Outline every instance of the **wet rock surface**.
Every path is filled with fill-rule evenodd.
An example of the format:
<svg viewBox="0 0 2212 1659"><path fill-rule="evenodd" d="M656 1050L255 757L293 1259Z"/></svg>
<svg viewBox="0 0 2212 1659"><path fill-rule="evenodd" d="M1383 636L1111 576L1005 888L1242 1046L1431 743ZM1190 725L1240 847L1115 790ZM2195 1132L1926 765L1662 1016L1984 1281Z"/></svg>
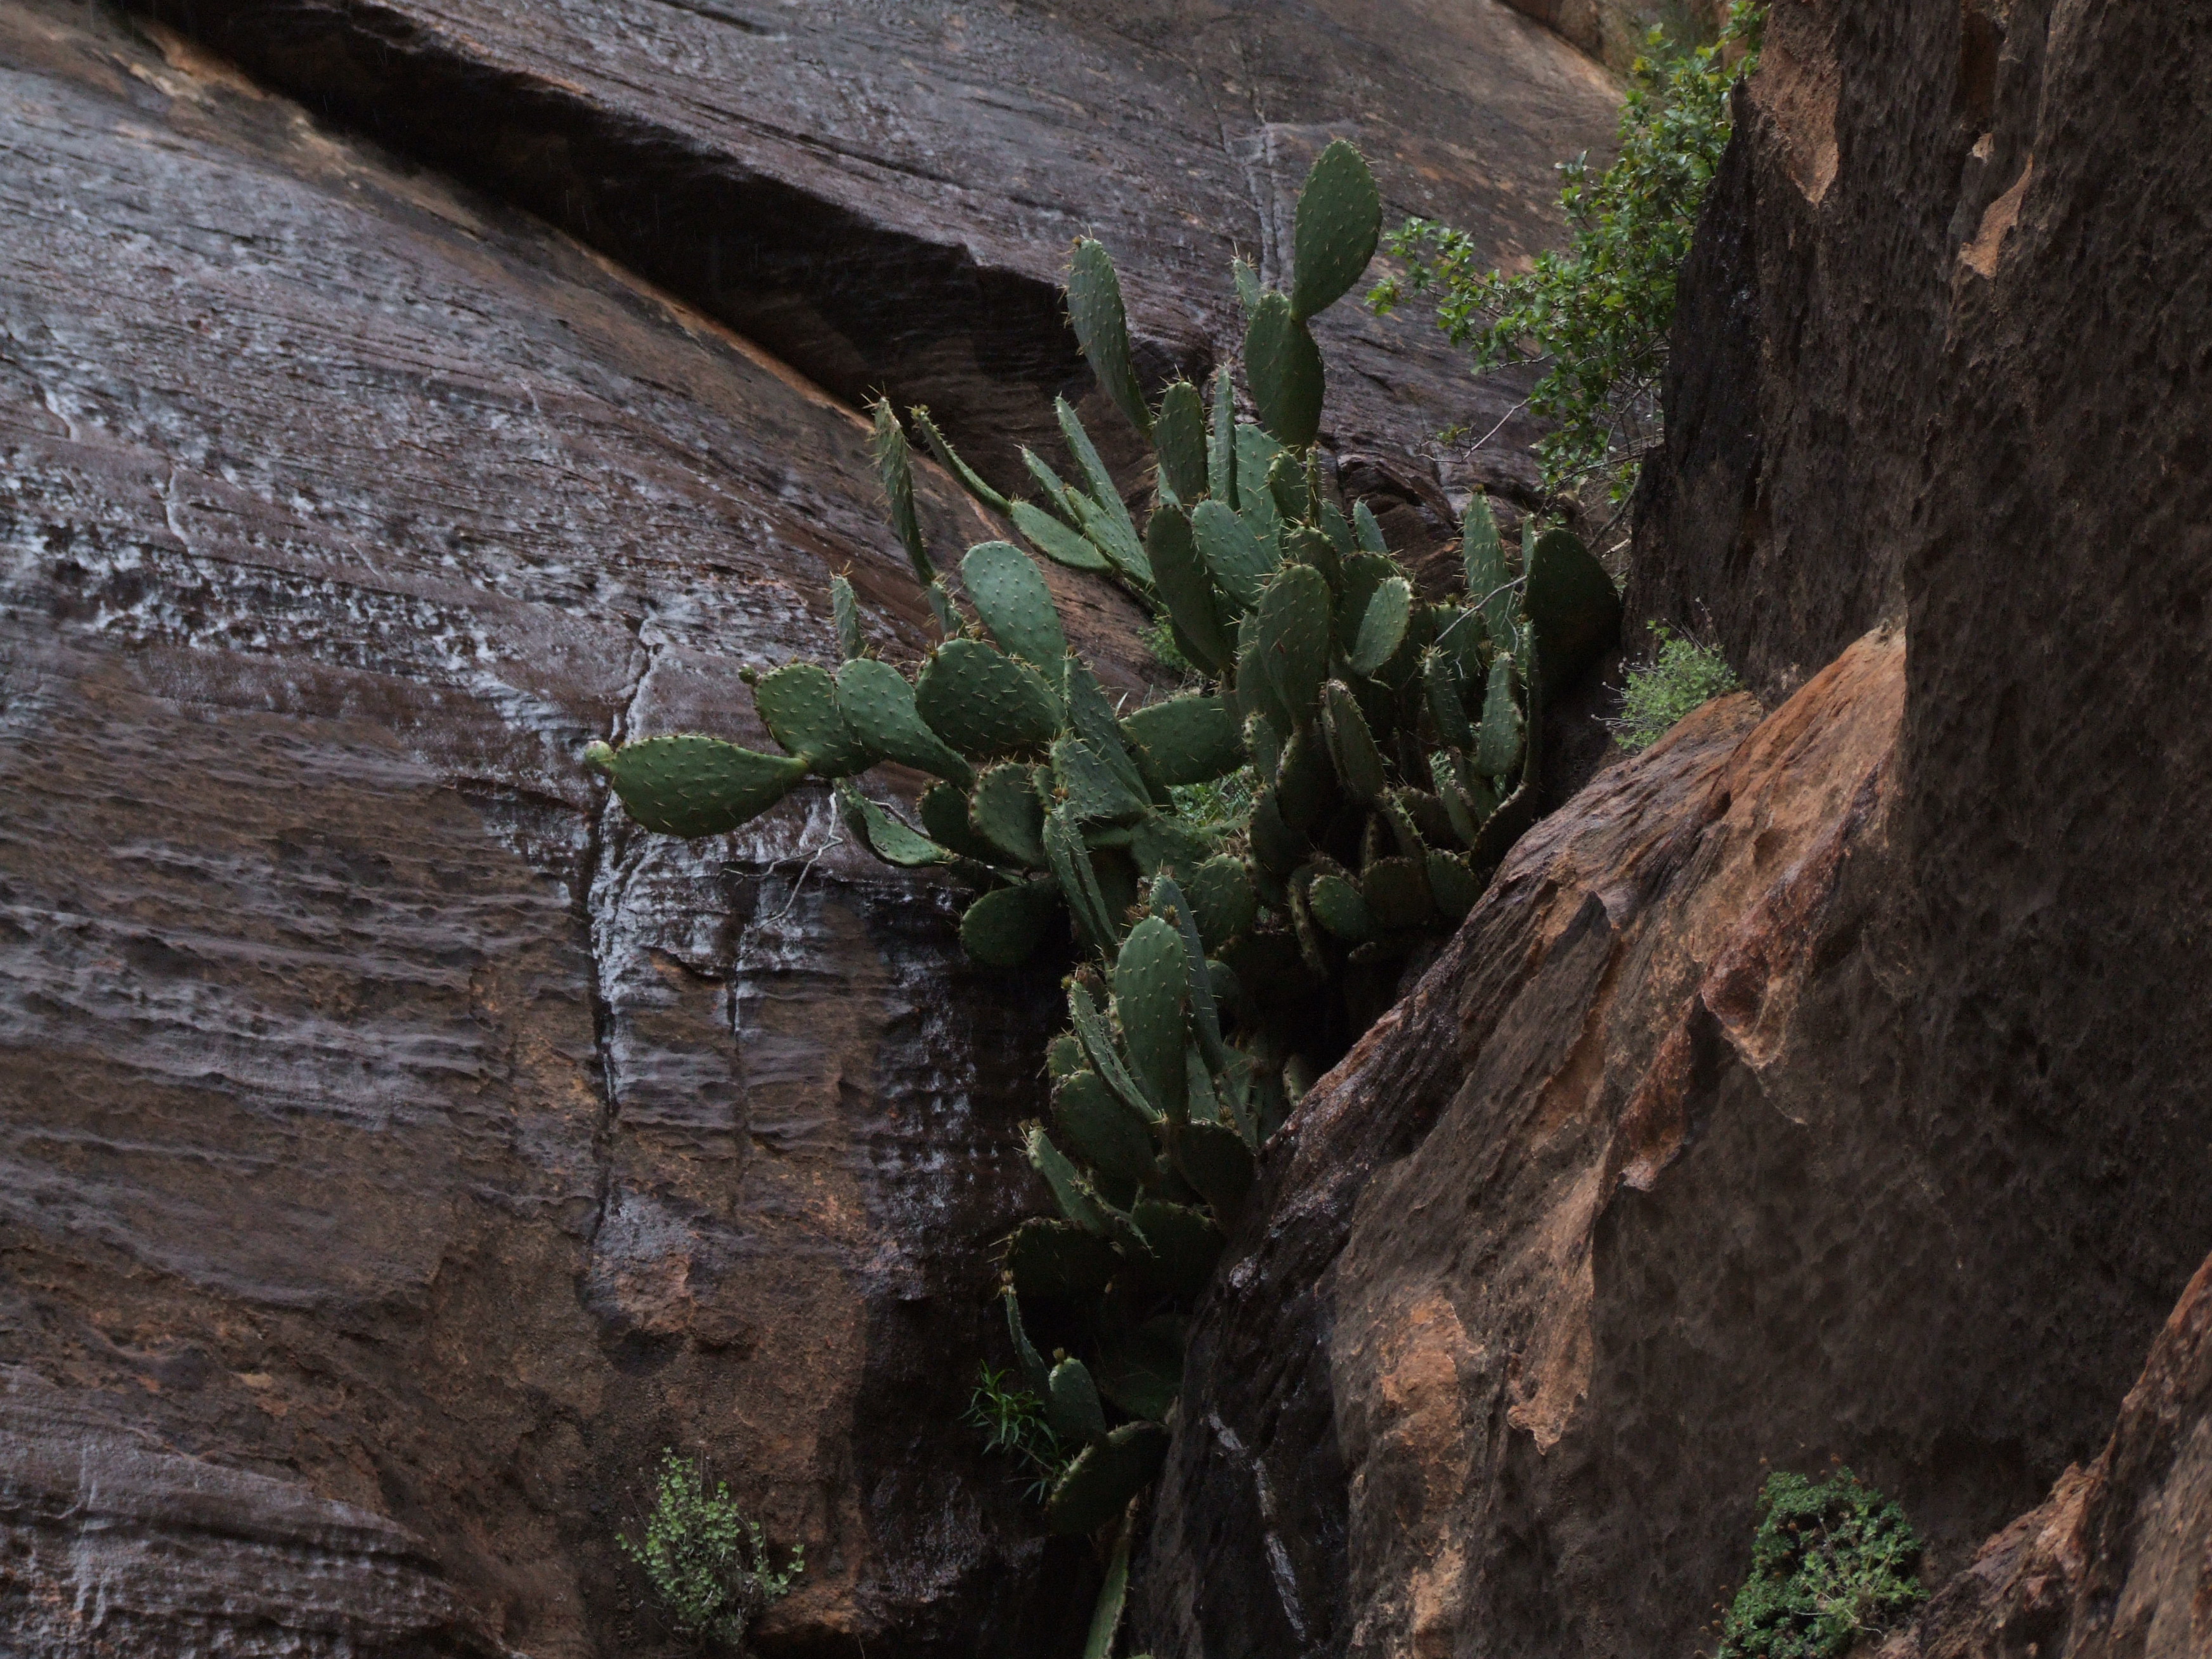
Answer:
<svg viewBox="0 0 2212 1659"><path fill-rule="evenodd" d="M1355 139L1377 170L1389 223L1413 213L1457 223L1509 265L1559 238L1557 161L1610 141L1617 90L1602 70L1551 33L1498 4L1120 0L1060 9L1015 0L787 4L587 0L149 0L148 9L302 98L550 219L730 324L850 402L886 387L900 404L927 403L986 473L1020 488L1018 443L1057 450L1048 398L1091 391L1056 288L1073 237L1097 235L1118 262L1146 377L1202 373L1242 332L1229 268L1239 251L1270 281L1287 280L1291 209L1308 165L1332 136ZM1506 416L1526 386L1509 376L1479 386L1423 316L1376 319L1349 301L1327 313L1317 331L1330 368L1329 447L1433 489L1439 465L1431 434L1457 423L1481 434ZM1534 484L1524 422L1514 422L1468 467L1443 457L1453 489L1479 477L1523 495ZM1100 398L1092 428L1136 483L1137 445Z"/></svg>
<svg viewBox="0 0 2212 1659"><path fill-rule="evenodd" d="M0 1355L25 1382L8 1395L0 1649L45 1654L654 1652L660 1639L612 1545L663 1445L703 1452L808 1571L767 1634L783 1648L1026 1650L1060 1640L1084 1558L1050 1556L1003 1472L954 1431L991 1316L989 1250L1034 1199L1016 1152L1052 993L963 966L946 893L855 856L813 789L738 837L688 845L633 834L577 764L585 740L698 726L763 741L739 668L833 653L827 579L848 565L886 653L920 649L920 609L850 411L727 331L532 220L339 135L173 36L150 41L93 8L11 3L0 27L0 740L10 786L0 860ZM1120 684L1133 687L1127 601L1071 583L1079 631ZM926 481L924 510L940 547L987 533L958 497ZM118 1457L135 1472L127 1517L82 1497Z"/></svg>

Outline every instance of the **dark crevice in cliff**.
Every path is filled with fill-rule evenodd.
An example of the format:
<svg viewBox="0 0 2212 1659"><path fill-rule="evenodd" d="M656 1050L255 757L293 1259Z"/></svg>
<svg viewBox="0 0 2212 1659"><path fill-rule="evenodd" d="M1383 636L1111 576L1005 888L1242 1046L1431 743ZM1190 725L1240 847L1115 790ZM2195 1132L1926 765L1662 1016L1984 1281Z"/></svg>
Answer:
<svg viewBox="0 0 2212 1659"><path fill-rule="evenodd" d="M927 404L979 466L1011 482L1019 472L1016 444L1050 440L1050 397L1090 384L1055 285L1025 273L982 266L958 243L933 241L862 217L749 167L738 157L595 101L578 89L477 60L462 44L391 9L341 0L297 0L285 6L234 0L125 0L136 9L227 55L272 86L393 149L538 215L756 342L840 398L856 406L880 392L901 404Z"/></svg>

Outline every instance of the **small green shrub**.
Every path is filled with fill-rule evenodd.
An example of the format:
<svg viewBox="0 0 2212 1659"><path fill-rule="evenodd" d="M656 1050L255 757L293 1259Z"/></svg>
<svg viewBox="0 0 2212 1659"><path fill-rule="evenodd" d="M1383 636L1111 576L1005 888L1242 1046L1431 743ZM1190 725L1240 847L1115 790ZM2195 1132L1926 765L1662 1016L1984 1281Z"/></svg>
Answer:
<svg viewBox="0 0 2212 1659"><path fill-rule="evenodd" d="M710 1492L701 1463L665 1449L659 1473L653 1509L642 1525L641 1539L618 1534L618 1547L643 1571L663 1613L679 1634L697 1644L715 1643L740 1650L750 1625L772 1603L788 1593L793 1579L804 1571L803 1547L794 1547L787 1569L775 1571L763 1528L741 1514L726 1483L717 1482Z"/></svg>
<svg viewBox="0 0 2212 1659"><path fill-rule="evenodd" d="M1741 679L1717 650L1655 623L1650 627L1657 643L1652 656L1628 669L1620 717L1607 723L1621 747L1633 754L1652 745L1686 715L1712 699L1741 689Z"/></svg>
<svg viewBox="0 0 2212 1659"><path fill-rule="evenodd" d="M1040 1503L1072 1458L1050 1425L1042 1398L1019 1385L1015 1373L997 1371L987 1363L980 1366L979 1381L963 1419L968 1424L985 1433L987 1449L1014 1459L1032 1477L1030 1496Z"/></svg>
<svg viewBox="0 0 2212 1659"><path fill-rule="evenodd" d="M1682 51L1655 28L1632 67L1620 122L1618 158L1599 175L1589 174L1586 155L1560 165L1571 242L1565 252L1544 253L1519 276L1488 268L1482 245L1462 231L1416 218L1384 240L1388 251L1407 262L1407 275L1379 282L1367 297L1374 310L1387 314L1407 292L1437 291L1439 323L1452 343L1472 347L1479 369L1532 360L1545 368L1527 400L1529 410L1554 427L1536 446L1547 489L1570 492L1591 476L1610 472L1613 500L1625 499L1640 459L1659 436L1657 392L1675 305L1677 277L1731 127L1729 93L1736 76L1754 67L1765 5L1736 0L1717 43Z"/></svg>
<svg viewBox="0 0 2212 1659"><path fill-rule="evenodd" d="M1816 1484L1802 1475L1771 1474L1760 1492L1751 1571L1726 1616L1717 1659L1838 1659L1862 1638L1896 1625L1925 1598L1915 1575L1923 1546L1901 1507L1842 1468L1832 1479Z"/></svg>

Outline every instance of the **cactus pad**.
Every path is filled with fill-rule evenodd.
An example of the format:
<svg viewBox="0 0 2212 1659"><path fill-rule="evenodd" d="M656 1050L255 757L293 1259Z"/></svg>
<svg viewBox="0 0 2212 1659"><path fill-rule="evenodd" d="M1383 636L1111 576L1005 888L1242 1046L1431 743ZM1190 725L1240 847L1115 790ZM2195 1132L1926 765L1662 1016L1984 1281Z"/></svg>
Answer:
<svg viewBox="0 0 2212 1659"><path fill-rule="evenodd" d="M1052 746L1054 781L1064 795L1066 811L1079 822L1125 823L1136 820L1150 810L1148 801L1130 788L1094 745L1082 738L1071 735L1063 737Z"/></svg>
<svg viewBox="0 0 2212 1659"><path fill-rule="evenodd" d="M1164 389L1152 434L1160 477L1174 500L1188 506L1207 492L1209 486L1206 410L1198 387L1187 380L1176 380Z"/></svg>
<svg viewBox="0 0 2212 1659"><path fill-rule="evenodd" d="M1048 683L1036 670L981 641L963 638L948 641L931 655L914 688L914 708L923 721L953 749L974 759L1038 749L1050 743L1060 724L1060 710Z"/></svg>
<svg viewBox="0 0 2212 1659"><path fill-rule="evenodd" d="M985 769L977 780L969 802L969 822L979 836L1003 859L1032 868L1043 868L1047 862L1042 840L1044 808L1032 784L1030 768L1017 764L1003 764Z"/></svg>
<svg viewBox="0 0 2212 1659"><path fill-rule="evenodd" d="M1279 293L1268 293L1251 313L1244 343L1244 366L1253 399L1265 429L1284 445L1298 449L1312 444L1319 433L1323 395L1323 371L1319 351L1306 327L1293 314L1291 301Z"/></svg>
<svg viewBox="0 0 2212 1659"><path fill-rule="evenodd" d="M1310 565L1286 564L1273 576L1261 597L1258 613L1260 655L1281 705L1300 723L1310 717L1320 684L1328 666L1330 648L1331 599L1326 579Z"/></svg>
<svg viewBox="0 0 2212 1659"><path fill-rule="evenodd" d="M1387 553L1388 547L1378 522L1363 499L1354 504L1352 520L1356 544L1362 550L1376 553Z"/></svg>
<svg viewBox="0 0 2212 1659"><path fill-rule="evenodd" d="M1149 435L1153 426L1133 369L1124 307L1115 270L1104 247L1094 240L1078 240L1071 261L1066 289L1069 312L1081 349L1098 383L1139 433Z"/></svg>
<svg viewBox="0 0 2212 1659"><path fill-rule="evenodd" d="M631 817L647 830L691 838L730 830L775 805L807 772L806 762L796 757L763 755L713 738L687 734L650 738L615 750L597 743L586 750L586 760L606 774Z"/></svg>
<svg viewBox="0 0 2212 1659"><path fill-rule="evenodd" d="M1040 878L985 892L969 905L960 921L960 939L964 950L976 961L994 967L1014 967L1027 960L1048 933L1060 902L1055 883Z"/></svg>
<svg viewBox="0 0 2212 1659"><path fill-rule="evenodd" d="M1158 1108L1128 1071L1088 989L1079 981L1068 987L1068 1004L1071 1023L1095 1072L1124 1105L1150 1123L1160 1116Z"/></svg>
<svg viewBox="0 0 2212 1659"><path fill-rule="evenodd" d="M865 655L866 645L854 590L849 580L842 575L832 577L831 592L833 618L842 660L849 660Z"/></svg>
<svg viewBox="0 0 2212 1659"><path fill-rule="evenodd" d="M1173 697L1135 711L1121 722L1121 732L1143 753L1152 777L1164 785L1176 786L1201 782L1223 776L1245 763L1244 749L1234 717L1221 697L1188 695Z"/></svg>
<svg viewBox="0 0 2212 1659"><path fill-rule="evenodd" d="M836 802L846 827L880 860L898 867L915 868L945 863L951 855L949 850L846 785L836 788Z"/></svg>
<svg viewBox="0 0 2212 1659"><path fill-rule="evenodd" d="M1213 585L1194 544L1190 519L1182 508L1164 503L1155 509L1146 530L1146 547L1157 589L1194 664L1208 675L1218 676L1233 659L1233 649L1216 605Z"/></svg>
<svg viewBox="0 0 2212 1659"><path fill-rule="evenodd" d="M1362 893L1378 927L1388 931L1419 927L1432 919L1432 908L1424 862L1404 857L1389 857L1371 861L1361 873Z"/></svg>
<svg viewBox="0 0 2212 1659"><path fill-rule="evenodd" d="M1060 430L1089 486L1089 495L1071 491L1070 504L1085 517L1085 528L1124 569L1141 581L1149 583L1151 577L1136 530L1111 472L1103 463L1074 408L1063 398L1055 398L1054 410ZM1085 510L1086 507L1097 514L1095 520Z"/></svg>
<svg viewBox="0 0 2212 1659"><path fill-rule="evenodd" d="M1299 319L1310 319L1346 294L1358 281L1372 258L1379 232L1381 204L1378 189L1366 162L1355 148L1340 138L1329 143L1310 171L1296 207L1294 235L1295 266L1291 308Z"/></svg>
<svg viewBox="0 0 2212 1659"><path fill-rule="evenodd" d="M1085 1447L1054 1486L1045 1505L1048 1525L1054 1533L1064 1535L1087 1535L1118 1520L1133 1498L1156 1478L1165 1460L1169 1445L1169 1431L1156 1423L1139 1421L1121 1425L1101 1441Z"/></svg>
<svg viewBox="0 0 2212 1659"><path fill-rule="evenodd" d="M1055 1432L1065 1440L1083 1443L1101 1443L1106 1438L1107 1429L1099 1395L1088 1370L1079 1359L1070 1358L1057 1364L1049 1375L1046 1404L1048 1418Z"/></svg>
<svg viewBox="0 0 2212 1659"><path fill-rule="evenodd" d="M880 398L869 406L872 421L871 445L889 506L889 516L895 533L908 555L918 582L927 586L936 574L925 547L914 506L909 445L889 401Z"/></svg>
<svg viewBox="0 0 2212 1659"><path fill-rule="evenodd" d="M1464 750L1473 748L1475 739L1474 728L1468 715L1461 690L1456 661L1451 654L1439 647L1431 647L1425 655L1423 665L1425 696L1439 738L1452 749Z"/></svg>
<svg viewBox="0 0 2212 1659"><path fill-rule="evenodd" d="M1547 694L1570 683L1617 641L1622 609L1620 599L1608 574L1579 538L1563 529L1553 529L1538 538L1530 554L1523 607L1540 643Z"/></svg>
<svg viewBox="0 0 2212 1659"><path fill-rule="evenodd" d="M1334 770L1319 725L1302 726L1284 747L1274 778L1273 797L1283 822L1293 830L1307 834L1335 800Z"/></svg>
<svg viewBox="0 0 2212 1659"><path fill-rule="evenodd" d="M1350 944L1362 943L1374 933L1375 921L1364 896L1352 882L1334 872L1325 872L1316 876L1307 890L1307 902L1316 921L1331 934Z"/></svg>
<svg viewBox="0 0 2212 1659"><path fill-rule="evenodd" d="M1101 1333L1094 1378L1103 1397L1133 1417L1156 1421L1164 1419L1180 1389L1184 1346L1181 1322L1172 1315L1157 1316L1131 1328L1110 1322Z"/></svg>
<svg viewBox="0 0 2212 1659"><path fill-rule="evenodd" d="M1042 838L1048 865L1059 884L1081 939L1102 954L1115 949L1120 934L1098 882L1091 858L1067 808L1060 805L1046 813Z"/></svg>
<svg viewBox="0 0 2212 1659"><path fill-rule="evenodd" d="M1193 1121L1181 1127L1176 1137L1175 1163L1184 1177L1212 1206L1218 1217L1231 1217L1250 1188L1255 1170L1250 1150L1235 1127L1224 1123Z"/></svg>
<svg viewBox="0 0 2212 1659"><path fill-rule="evenodd" d="M1064 1222L1035 1218L1018 1226L1008 1245L1005 1263L1017 1294L1027 1297L1055 1298L1095 1292L1107 1284L1120 1261L1108 1242Z"/></svg>
<svg viewBox="0 0 2212 1659"><path fill-rule="evenodd" d="M973 769L924 723L916 710L914 689L897 670L876 659L862 658L846 662L836 674L838 708L856 737L876 756L932 773L964 789L973 784Z"/></svg>
<svg viewBox="0 0 2212 1659"><path fill-rule="evenodd" d="M1486 883L1475 874L1463 856L1432 848L1425 853L1425 866L1431 894L1439 911L1449 920L1455 922L1463 919L1480 896Z"/></svg>
<svg viewBox="0 0 2212 1659"><path fill-rule="evenodd" d="M1523 739L1523 717L1514 691L1514 665L1511 657L1502 654L1494 660L1490 674L1474 758L1476 770L1488 778L1510 775L1521 758Z"/></svg>
<svg viewBox="0 0 2212 1659"><path fill-rule="evenodd" d="M837 708L836 683L829 671L813 663L790 663L761 678L755 687L757 709L773 736L787 751L804 759L815 775L833 779L854 775L872 763L873 757L853 732Z"/></svg>
<svg viewBox="0 0 2212 1659"><path fill-rule="evenodd" d="M1226 1240L1218 1230L1200 1211L1166 1201L1149 1199L1139 1201L1130 1216L1152 1254L1153 1269L1164 1290L1172 1295L1189 1296L1202 1289Z"/></svg>
<svg viewBox="0 0 2212 1659"><path fill-rule="evenodd" d="M1330 755L1345 792L1355 800L1369 803L1380 799L1386 783L1383 759L1357 699L1343 681L1331 680L1325 689L1322 707Z"/></svg>
<svg viewBox="0 0 2212 1659"><path fill-rule="evenodd" d="M1018 500L1010 504L1009 514L1020 533L1037 550L1057 562L1073 568L1099 572L1113 569L1112 562L1087 537L1030 502Z"/></svg>
<svg viewBox="0 0 2212 1659"><path fill-rule="evenodd" d="M1189 973L1183 943L1176 927L1155 915L1139 922L1121 945L1114 974L1114 1000L1132 1070L1156 1106L1171 1118L1181 1118L1187 1107L1183 1056L1187 1039L1186 1011Z"/></svg>
<svg viewBox="0 0 2212 1659"><path fill-rule="evenodd" d="M1207 489L1212 497L1233 509L1237 504L1236 432L1233 380L1225 365L1216 371L1212 385L1212 416L1207 447Z"/></svg>
<svg viewBox="0 0 2212 1659"><path fill-rule="evenodd" d="M1239 610L1249 611L1257 605L1265 582L1276 562L1243 518L1215 499L1199 502L1190 515L1194 542L1201 561L1221 589Z"/></svg>
<svg viewBox="0 0 2212 1659"><path fill-rule="evenodd" d="M976 544L964 556L961 568L963 585L985 625L1003 649L1057 678L1067 647L1048 584L1033 561L1018 549L1003 541Z"/></svg>
<svg viewBox="0 0 2212 1659"><path fill-rule="evenodd" d="M1404 578L1393 576L1376 586L1366 604L1350 654L1352 665L1358 673L1372 676L1395 656L1405 637L1413 607L1412 586Z"/></svg>
<svg viewBox="0 0 2212 1659"><path fill-rule="evenodd" d="M584 759L605 773L626 811L641 825L669 836L715 836L767 811L807 775L807 763L785 754L759 754L718 738L683 734L679 737L652 737L613 750L603 743L584 749Z"/></svg>
<svg viewBox="0 0 2212 1659"><path fill-rule="evenodd" d="M1223 855L1208 860L1187 875L1184 884L1205 947L1211 951L1250 928L1257 920L1258 899L1243 859Z"/></svg>
<svg viewBox="0 0 2212 1659"><path fill-rule="evenodd" d="M1054 1097L1053 1112L1054 1128L1073 1150L1105 1176L1139 1182L1156 1173L1155 1146L1146 1121L1119 1098L1094 1070L1085 1067L1064 1080Z"/></svg>
<svg viewBox="0 0 2212 1659"><path fill-rule="evenodd" d="M1075 1166L1053 1143L1041 1125L1032 1125L1028 1130L1025 1145L1030 1165L1043 1177L1063 1215L1070 1223L1095 1236L1104 1237L1108 1230L1106 1220L1089 1186Z"/></svg>
<svg viewBox="0 0 2212 1659"><path fill-rule="evenodd" d="M983 480L956 453L935 425L926 406L910 406L908 416L938 460L968 493L988 508L1002 515L1007 514L1011 504L1006 497Z"/></svg>
<svg viewBox="0 0 2212 1659"><path fill-rule="evenodd" d="M1141 872L1147 877L1164 872L1193 872L1218 853L1218 843L1213 838L1196 831L1177 818L1158 813L1147 815L1133 827L1129 849Z"/></svg>

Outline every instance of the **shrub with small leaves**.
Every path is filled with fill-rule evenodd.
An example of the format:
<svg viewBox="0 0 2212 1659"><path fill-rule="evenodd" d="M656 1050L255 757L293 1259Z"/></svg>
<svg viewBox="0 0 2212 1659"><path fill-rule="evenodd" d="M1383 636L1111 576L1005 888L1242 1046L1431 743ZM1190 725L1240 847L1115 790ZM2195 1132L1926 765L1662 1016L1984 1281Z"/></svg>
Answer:
<svg viewBox="0 0 2212 1659"><path fill-rule="evenodd" d="M1453 343L1471 347L1480 369L1531 360L1544 368L1528 399L1529 411L1553 426L1536 447L1547 489L1570 492L1591 475L1611 473L1614 500L1624 498L1658 432L1657 392L1675 307L1677 276L1690 247L1700 208L1730 133L1729 89L1754 64L1765 6L1737 0L1717 43L1688 50L1674 49L1656 28L1631 68L1620 117L1618 157L1601 173L1591 174L1584 155L1562 164L1562 204L1571 234L1566 251L1543 253L1526 273L1512 276L1488 266L1485 242L1437 222L1414 218L1384 240L1387 250L1407 262L1406 275L1381 281L1367 296L1373 309L1387 314L1407 291L1438 294L1438 322Z"/></svg>
<svg viewBox="0 0 2212 1659"><path fill-rule="evenodd" d="M716 1643L732 1650L742 1650L747 1629L769 1606L788 1593L792 1582L804 1569L803 1547L794 1547L787 1569L775 1571L763 1528L742 1514L724 1482L708 1487L706 1473L696 1460L684 1458L667 1449L657 1477L654 1504L637 1538L618 1534L618 1547L642 1569L662 1612L678 1634L697 1644Z"/></svg>
<svg viewBox="0 0 2212 1659"><path fill-rule="evenodd" d="M1686 715L1712 699L1741 689L1740 678L1717 650L1657 623L1650 625L1656 643L1650 658L1631 666L1626 676L1620 717L1607 723L1621 747L1632 754L1652 745Z"/></svg>
<svg viewBox="0 0 2212 1659"><path fill-rule="evenodd" d="M1760 1493L1751 1571L1727 1614L1716 1659L1838 1659L1859 1641L1898 1624L1925 1598L1916 1576L1923 1546L1900 1506L1840 1467L1833 1477L1820 1483L1785 1472L1770 1475Z"/></svg>

